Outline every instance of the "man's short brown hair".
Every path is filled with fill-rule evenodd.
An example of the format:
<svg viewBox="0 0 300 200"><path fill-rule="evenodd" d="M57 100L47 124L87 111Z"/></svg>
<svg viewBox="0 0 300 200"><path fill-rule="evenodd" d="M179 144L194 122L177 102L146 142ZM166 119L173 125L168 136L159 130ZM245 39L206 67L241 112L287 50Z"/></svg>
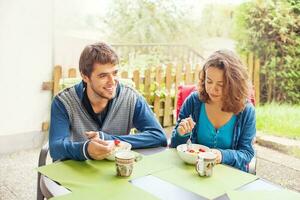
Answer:
<svg viewBox="0 0 300 200"><path fill-rule="evenodd" d="M93 71L93 66L95 63L104 64L111 64L115 65L118 64L118 57L115 51L108 45L102 42L99 42L85 47L81 54L79 62L79 69L82 74L88 76L89 78L91 74Z"/></svg>

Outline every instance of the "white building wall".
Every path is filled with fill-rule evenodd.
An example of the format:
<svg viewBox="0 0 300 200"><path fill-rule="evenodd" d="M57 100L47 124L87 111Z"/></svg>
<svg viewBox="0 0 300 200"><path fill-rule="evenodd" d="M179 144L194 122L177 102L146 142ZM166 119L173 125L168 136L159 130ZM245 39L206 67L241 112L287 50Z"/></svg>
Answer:
<svg viewBox="0 0 300 200"><path fill-rule="evenodd" d="M52 75L53 61L53 41L53 2L50 0L0 0L0 89L1 93L0 102L0 153L9 152L21 149L30 148L34 146L40 145L45 133L41 132L41 123L49 119L51 95L49 91L41 91L41 82L50 80Z"/></svg>

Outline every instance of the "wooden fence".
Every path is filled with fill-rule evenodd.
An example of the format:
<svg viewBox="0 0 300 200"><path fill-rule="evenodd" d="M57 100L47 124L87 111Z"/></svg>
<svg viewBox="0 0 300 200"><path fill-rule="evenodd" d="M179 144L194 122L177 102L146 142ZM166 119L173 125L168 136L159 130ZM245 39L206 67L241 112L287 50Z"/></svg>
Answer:
<svg viewBox="0 0 300 200"><path fill-rule="evenodd" d="M177 90L178 86L182 84L186 85L193 84L197 83L198 78L198 74L201 69L200 65L193 66L189 65L179 66L174 66L171 64L165 65L167 66L162 65L153 69L147 69L142 74L139 70L135 70L130 74L126 71L121 72L121 78L125 78L132 79L135 84L135 88L142 93L148 103L152 108L155 114L159 121L164 127L171 126L175 123L175 102L177 102ZM51 90L55 96L59 92L60 88L59 83L60 79L68 77L71 78L77 77L79 74L75 68L70 68L65 76L63 74L62 67L58 65L54 67L53 77L53 81L43 83L42 88L44 90Z"/></svg>
<svg viewBox="0 0 300 200"><path fill-rule="evenodd" d="M198 75L202 67L201 65L192 66L188 64L175 66L171 64L163 65L150 69L148 69L143 72L136 70L129 74L127 71L121 71L121 78L127 78L132 79L135 84L135 88L142 93L148 103L152 108L156 116L164 128L175 124L175 120L176 114L175 114L177 98L177 90L178 86L183 84L186 85L196 84L198 81ZM72 78L77 77L80 75L75 68L69 68L66 74L62 71L62 67L58 65L54 67L53 80L48 82L44 82L42 88L44 90L51 90L54 95L58 93L60 88L59 83L60 79L69 77ZM259 104L259 60L254 58L253 54L250 54L242 58L248 67L250 77L254 86L256 103ZM43 125L43 130L48 129L48 124L46 121Z"/></svg>
<svg viewBox="0 0 300 200"><path fill-rule="evenodd" d="M259 58L256 57L252 54L254 53L249 53L246 55L242 55L241 57L245 65L247 66L250 78L252 82L252 84L254 88L255 98L256 104L257 106L260 102L260 62Z"/></svg>

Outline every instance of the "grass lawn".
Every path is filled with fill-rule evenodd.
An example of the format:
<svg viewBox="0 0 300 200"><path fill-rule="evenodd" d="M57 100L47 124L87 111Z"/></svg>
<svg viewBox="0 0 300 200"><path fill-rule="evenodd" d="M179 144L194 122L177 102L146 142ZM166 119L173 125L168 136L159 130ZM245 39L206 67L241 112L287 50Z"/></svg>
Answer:
<svg viewBox="0 0 300 200"><path fill-rule="evenodd" d="M267 134L285 137L296 139L300 139L300 105L289 105L283 104L281 105L274 103L256 107L257 130L261 131Z"/></svg>

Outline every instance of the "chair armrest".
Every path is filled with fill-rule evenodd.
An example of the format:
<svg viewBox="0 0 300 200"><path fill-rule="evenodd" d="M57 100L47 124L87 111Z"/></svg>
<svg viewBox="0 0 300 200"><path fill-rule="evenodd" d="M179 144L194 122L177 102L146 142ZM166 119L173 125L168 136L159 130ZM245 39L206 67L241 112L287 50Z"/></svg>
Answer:
<svg viewBox="0 0 300 200"><path fill-rule="evenodd" d="M47 142L42 148L40 152L39 157L38 165L39 167L45 165L46 163L47 156L49 148L49 146Z"/></svg>
<svg viewBox="0 0 300 200"><path fill-rule="evenodd" d="M46 161L49 147L48 142L42 147L42 148L39 155L38 167L43 166L46 164ZM37 184L37 200L44 200L44 195L43 195L40 187L41 185L40 183L41 175L38 171Z"/></svg>

